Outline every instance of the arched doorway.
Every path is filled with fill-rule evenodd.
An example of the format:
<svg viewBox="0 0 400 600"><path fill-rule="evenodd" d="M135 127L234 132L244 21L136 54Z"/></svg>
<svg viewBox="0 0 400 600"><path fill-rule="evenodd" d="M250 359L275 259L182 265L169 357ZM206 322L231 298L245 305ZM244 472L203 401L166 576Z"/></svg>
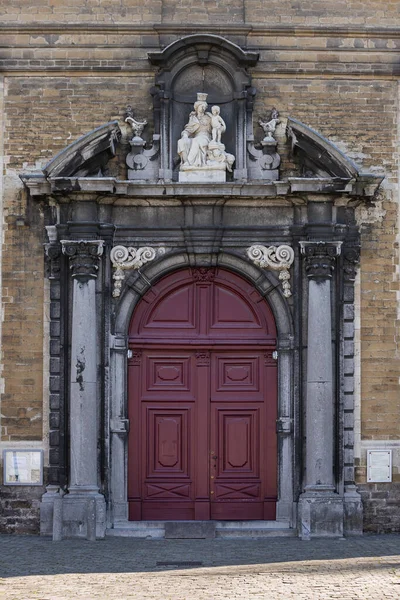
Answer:
<svg viewBox="0 0 400 600"><path fill-rule="evenodd" d="M209 519L228 520L275 519L277 494L277 451L276 430L277 408L277 370L273 355L276 344L276 327L270 308L253 286L237 275L223 269L187 269L165 276L147 292L135 310L129 329L129 344L132 354L129 364L129 387L128 410L131 426L129 437L128 480L129 519L134 520L174 520Z"/></svg>

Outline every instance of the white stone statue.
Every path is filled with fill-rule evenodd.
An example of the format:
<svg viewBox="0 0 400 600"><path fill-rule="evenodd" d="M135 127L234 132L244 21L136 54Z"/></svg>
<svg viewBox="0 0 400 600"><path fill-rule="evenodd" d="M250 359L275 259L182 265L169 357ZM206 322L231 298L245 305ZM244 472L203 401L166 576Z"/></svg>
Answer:
<svg viewBox="0 0 400 600"><path fill-rule="evenodd" d="M197 100L194 104L194 111L190 112L189 120L184 129L178 142L178 151L181 161L179 173L179 181L205 182L210 181L226 181L226 170L231 171L235 157L231 154L225 152L225 147L221 140L222 135L226 130L226 125L220 114L220 109L217 105L212 107L212 112L207 112L207 93L197 93Z"/></svg>
<svg viewBox="0 0 400 600"><path fill-rule="evenodd" d="M264 131L265 135L264 141L268 142L269 141L275 141L273 135L275 133L276 127L280 122L279 118L279 114L275 107L271 110L270 121L263 121L260 117L259 124Z"/></svg>
<svg viewBox="0 0 400 600"><path fill-rule="evenodd" d="M220 106L213 106L211 109L212 117L211 115L212 135L212 141L215 142L221 143L221 136L226 130L226 126L224 121L220 115Z"/></svg>

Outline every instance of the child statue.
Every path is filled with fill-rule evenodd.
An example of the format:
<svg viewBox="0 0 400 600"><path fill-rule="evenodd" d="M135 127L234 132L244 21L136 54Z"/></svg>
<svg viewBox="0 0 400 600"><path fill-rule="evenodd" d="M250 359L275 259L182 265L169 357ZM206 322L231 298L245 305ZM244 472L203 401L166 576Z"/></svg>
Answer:
<svg viewBox="0 0 400 600"><path fill-rule="evenodd" d="M212 141L214 142L221 143L221 139L222 133L226 132L226 125L224 121L220 115L220 106L212 106L211 111Z"/></svg>

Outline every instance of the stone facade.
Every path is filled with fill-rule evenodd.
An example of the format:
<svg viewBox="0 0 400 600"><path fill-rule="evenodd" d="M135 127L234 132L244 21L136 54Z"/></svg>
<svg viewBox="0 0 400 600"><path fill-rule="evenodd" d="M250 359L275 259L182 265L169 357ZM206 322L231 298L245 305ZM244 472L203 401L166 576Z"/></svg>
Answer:
<svg viewBox="0 0 400 600"><path fill-rule="evenodd" d="M68 423L69 359L72 295L67 257L60 251L60 240L104 240L104 254L95 283L99 320L97 365L105 371L105 381L98 388L99 406L98 431L103 441L97 459L99 488L108 503L112 487L110 454L121 451L123 433L112 434L111 420L121 416L111 402L112 364L122 364L126 346L116 325L124 310L129 311L126 294L143 293L145 283L127 270L120 300L112 299L113 281L109 256L112 245L166 247L164 270L172 269L174 251L184 264L212 264L218 243L225 253L221 260L229 265L229 251L242 253L251 243L291 244L296 253L291 276L292 296L287 305L297 326L306 312L308 280L297 243L310 237L344 241L347 249L337 261L330 289L341 305L332 309L333 341L337 350L333 386L336 435L333 439L336 490L341 494L355 476L364 504L365 531L399 531L396 507L400 477L399 308L398 121L400 40L393 28L400 16L398 2L367 1L354 3L326 2L323 10L312 0L297 7L286 1L263 3L253 0L186 3L184 7L168 0L151 0L144 2L83 4L35 2L30 8L25 2L8 3L0 32L2 51L0 152L4 168L1 186L2 210L1 448L43 448L45 452L45 482L53 485L46 496L69 484L68 448L71 431ZM184 36L200 34L219 35L249 53L259 53L259 60L244 67L255 90L252 131L257 144L265 135L257 119L267 120L273 107L278 108L280 121L274 134L281 159L279 181L308 176L307 165L299 166L286 132L287 118L293 118L317 131L354 161L361 172L384 175L384 181L373 196L360 193L349 196L338 192L322 199L301 186L285 195L258 185L240 198L230 188L205 198L195 188L188 197L173 184L155 183L142 190L116 188L129 177L126 163L132 132L125 120L126 105L132 105L135 116L149 121L142 136L150 146L156 124L152 93L160 66L148 58ZM38 194L19 178L40 171L52 157L86 133L116 119L122 134L114 154L103 166L103 184L91 182L92 188L47 189ZM38 500L45 488L1 486L5 510L0 525L3 531L39 531ZM292 415L298 426L293 450L293 502L302 494L303 445L301 415L307 398L306 356L291 346L295 386L299 385ZM366 451L378 447L393 449L393 484L367 484ZM176 232L176 228L195 228L207 227L214 232L196 242ZM318 215L318 200L331 207L331 215ZM150 282L158 261L143 269ZM360 243L359 263L348 252ZM252 229L250 234L231 233L240 225ZM261 270L246 274L256 282ZM116 335L109 347L104 336ZM225 239L217 225L223 222Z"/></svg>

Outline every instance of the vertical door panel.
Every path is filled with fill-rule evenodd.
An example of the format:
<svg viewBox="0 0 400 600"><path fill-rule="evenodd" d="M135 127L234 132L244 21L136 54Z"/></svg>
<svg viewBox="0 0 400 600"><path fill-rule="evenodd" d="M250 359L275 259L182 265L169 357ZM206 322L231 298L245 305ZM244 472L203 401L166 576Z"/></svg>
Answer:
<svg viewBox="0 0 400 600"><path fill-rule="evenodd" d="M211 519L240 519L247 520L275 518L276 483L276 443L268 438L275 439L276 401L274 395L266 394L266 385L268 381L263 353L239 351L235 352L217 352L212 356L211 409L211 439L214 453L210 455L211 475Z"/></svg>
<svg viewBox="0 0 400 600"><path fill-rule="evenodd" d="M132 419L135 424L130 438L140 440L131 442L138 454L137 461L140 467L139 510L137 506L138 502L133 496L128 499L132 505L131 517L147 520L172 519L194 519L194 464L195 454L193 446L195 431L195 416L196 380L194 352L144 351L139 369L140 373L135 389L137 417Z"/></svg>

